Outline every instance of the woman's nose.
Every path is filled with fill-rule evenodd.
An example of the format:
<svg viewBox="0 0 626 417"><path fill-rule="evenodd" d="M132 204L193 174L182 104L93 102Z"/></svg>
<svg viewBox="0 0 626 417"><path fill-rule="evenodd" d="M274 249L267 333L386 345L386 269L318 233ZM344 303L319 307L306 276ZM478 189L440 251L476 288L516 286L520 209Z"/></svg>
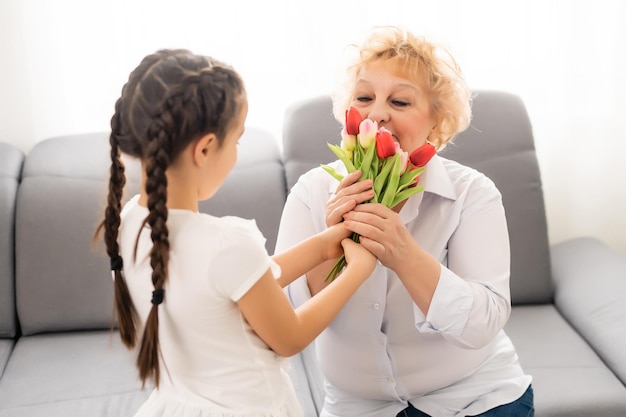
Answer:
<svg viewBox="0 0 626 417"><path fill-rule="evenodd" d="M386 123L389 119L389 113L386 108L382 105L378 104L374 104L368 113L367 118L368 118L379 123Z"/></svg>

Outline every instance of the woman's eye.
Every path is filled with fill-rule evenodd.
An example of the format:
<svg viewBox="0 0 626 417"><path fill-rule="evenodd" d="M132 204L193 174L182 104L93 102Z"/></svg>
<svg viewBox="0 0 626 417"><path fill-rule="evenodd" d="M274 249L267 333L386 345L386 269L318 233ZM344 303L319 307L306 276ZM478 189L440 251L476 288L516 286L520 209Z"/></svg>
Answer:
<svg viewBox="0 0 626 417"><path fill-rule="evenodd" d="M362 102L366 102L371 101L371 98L368 96L358 96L357 98L356 96L356 101Z"/></svg>
<svg viewBox="0 0 626 417"><path fill-rule="evenodd" d="M407 102L402 100L393 100L392 103L397 106L402 107L408 106L410 103Z"/></svg>

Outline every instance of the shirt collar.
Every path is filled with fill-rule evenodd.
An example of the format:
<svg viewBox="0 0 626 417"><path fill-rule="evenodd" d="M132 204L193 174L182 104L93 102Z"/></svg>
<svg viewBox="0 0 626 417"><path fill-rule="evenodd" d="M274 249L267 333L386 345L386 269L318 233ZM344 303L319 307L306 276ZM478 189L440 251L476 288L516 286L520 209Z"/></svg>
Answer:
<svg viewBox="0 0 626 417"><path fill-rule="evenodd" d="M437 153L431 159L426 166L426 170L421 174L419 182L424 186L424 192L432 193L451 200L456 200L457 196L454 188L447 171L444 165L443 160Z"/></svg>
<svg viewBox="0 0 626 417"><path fill-rule="evenodd" d="M425 193L435 194L451 200L456 200L457 196L442 159L436 153L427 164L426 169L420 176L418 184L424 185L424 190L409 198L399 213L401 219L404 224L407 224L418 216L421 203Z"/></svg>

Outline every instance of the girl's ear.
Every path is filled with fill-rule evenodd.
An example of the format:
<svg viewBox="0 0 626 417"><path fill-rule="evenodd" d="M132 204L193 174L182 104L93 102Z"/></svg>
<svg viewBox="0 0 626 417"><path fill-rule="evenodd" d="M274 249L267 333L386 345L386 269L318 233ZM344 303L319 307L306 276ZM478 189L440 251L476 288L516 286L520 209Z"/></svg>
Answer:
<svg viewBox="0 0 626 417"><path fill-rule="evenodd" d="M206 164L210 156L215 150L217 147L218 143L216 135L214 133L210 133L203 136L194 143L193 148L193 159L195 164L201 167Z"/></svg>

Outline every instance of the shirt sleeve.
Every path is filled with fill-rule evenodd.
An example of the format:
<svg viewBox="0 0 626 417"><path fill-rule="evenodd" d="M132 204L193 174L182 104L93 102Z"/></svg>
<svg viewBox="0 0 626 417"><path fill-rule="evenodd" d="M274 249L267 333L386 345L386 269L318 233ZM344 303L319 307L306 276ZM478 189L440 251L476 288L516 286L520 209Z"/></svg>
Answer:
<svg viewBox="0 0 626 417"><path fill-rule="evenodd" d="M282 215L277 239L276 248L277 253L285 250L304 240L315 233L312 222L310 211L300 198L294 194L290 194L287 198ZM303 275L284 288L285 293L294 307L297 307L305 303L311 296L306 280L306 276Z"/></svg>
<svg viewBox="0 0 626 417"><path fill-rule="evenodd" d="M324 175L317 175L315 169L302 175L288 195L281 218L276 246L276 252L280 252L289 248L322 230L326 227L324 221L325 217L321 210L325 209L325 204L319 204L328 200L331 190L335 189L338 183L326 182ZM325 399L324 380L316 353L316 342L314 341L301 352L290 359L294 365L291 376L297 384L300 389L298 396L303 403L313 400L316 409L321 410ZM283 289L292 305L296 308L305 303L311 296L305 276L301 276ZM326 176L331 177L325 172Z"/></svg>
<svg viewBox="0 0 626 417"><path fill-rule="evenodd" d="M325 203L338 184L338 182L318 167L300 176L298 181L292 188L285 203L280 223L275 252L277 253L285 250L324 230L326 226L324 222L325 214L321 211L325 210ZM312 298L304 274L287 286L284 290L293 306L297 307Z"/></svg>
<svg viewBox="0 0 626 417"><path fill-rule="evenodd" d="M215 278L213 281L217 291L236 302L272 267L272 262L265 247L265 239L254 220L239 219L234 217L227 220L232 224L222 234L219 248L213 257L214 261L213 269Z"/></svg>
<svg viewBox="0 0 626 417"><path fill-rule="evenodd" d="M489 343L504 326L509 318L511 309L509 284L510 280L510 245L505 215L500 193L489 179L483 176L468 192L464 199L458 225L448 242L447 253L447 265L442 265L440 278L426 316L414 305L414 311L417 329L425 333L439 333L453 342L471 348L480 348Z"/></svg>

